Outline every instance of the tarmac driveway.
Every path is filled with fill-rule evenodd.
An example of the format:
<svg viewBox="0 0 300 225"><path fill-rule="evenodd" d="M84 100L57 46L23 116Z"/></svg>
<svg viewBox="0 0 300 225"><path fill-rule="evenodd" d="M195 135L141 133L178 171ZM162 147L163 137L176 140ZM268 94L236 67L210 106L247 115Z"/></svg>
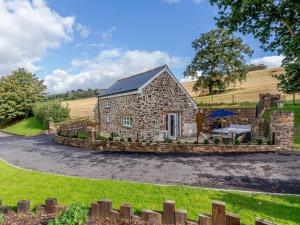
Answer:
<svg viewBox="0 0 300 225"><path fill-rule="evenodd" d="M194 186L199 186L219 188L229 188L247 190L255 190L271 192L294 193L300 194L300 152L265 153L253 154L229 154L225 155L207 154L196 155L160 154L115 153L102 153L56 144L53 140L53 135L43 135L29 138L21 137L0 133L0 157L5 160L17 166L29 169L75 176L106 179L117 179L152 183L169 184L182 184Z"/></svg>

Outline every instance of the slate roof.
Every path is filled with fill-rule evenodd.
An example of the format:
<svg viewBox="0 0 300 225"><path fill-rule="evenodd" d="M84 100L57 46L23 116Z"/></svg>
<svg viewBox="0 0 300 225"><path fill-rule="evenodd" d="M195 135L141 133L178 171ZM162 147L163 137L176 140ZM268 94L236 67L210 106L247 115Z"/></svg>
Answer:
<svg viewBox="0 0 300 225"><path fill-rule="evenodd" d="M135 91L152 78L160 72L167 67L167 65L163 65L163 66L158 67L145 72L141 73L125 78L121 79L117 81L100 95L97 97L102 97L107 96L124 93L128 92Z"/></svg>

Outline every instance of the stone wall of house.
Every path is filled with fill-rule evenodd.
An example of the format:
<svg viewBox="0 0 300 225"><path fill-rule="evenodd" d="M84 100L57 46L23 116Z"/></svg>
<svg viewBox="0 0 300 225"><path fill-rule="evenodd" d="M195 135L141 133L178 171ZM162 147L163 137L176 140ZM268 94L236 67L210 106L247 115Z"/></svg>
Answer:
<svg viewBox="0 0 300 225"><path fill-rule="evenodd" d="M294 112L288 112L279 110L277 111L272 112L271 116L270 129L273 141L275 145L280 146L283 150L287 150L291 149L293 145L294 133Z"/></svg>
<svg viewBox="0 0 300 225"><path fill-rule="evenodd" d="M170 76L167 72L166 72L153 80L149 85L145 87L142 93L114 97L103 99L99 99L100 123L100 129L103 135L108 135L113 132L124 138L130 137L135 140L138 135L140 140L154 140L159 136L159 132L166 129L166 117L167 113L179 113L181 121L181 134L185 135L189 134L193 136L195 131L191 131L191 128L195 122L195 111L192 104L184 92L174 80ZM133 116L133 126L129 128L123 126L123 116ZM106 107L106 102L109 101L109 107ZM109 114L109 122L107 122L107 117ZM95 118L99 117L95 114Z"/></svg>
<svg viewBox="0 0 300 225"><path fill-rule="evenodd" d="M228 127L231 123L238 124L240 124L251 125L252 123L255 119L255 108L229 108L224 110L235 112L237 113L237 116L229 117L224 118L224 127ZM214 112L219 109L205 108L203 110L204 120L203 127L204 131L209 132L210 130L209 124L210 124L216 119L212 119L208 118L208 115Z"/></svg>
<svg viewBox="0 0 300 225"><path fill-rule="evenodd" d="M94 150L102 152L108 151L111 152L129 152L168 153L246 153L269 152L273 152L285 150L289 149L282 149L281 146L271 145L248 145L216 144L193 144L183 143L179 144L175 143L170 144L164 143L135 142L104 141L100 141L84 140L81 139L64 137L56 135L55 137L55 141L60 144L68 145L81 148Z"/></svg>

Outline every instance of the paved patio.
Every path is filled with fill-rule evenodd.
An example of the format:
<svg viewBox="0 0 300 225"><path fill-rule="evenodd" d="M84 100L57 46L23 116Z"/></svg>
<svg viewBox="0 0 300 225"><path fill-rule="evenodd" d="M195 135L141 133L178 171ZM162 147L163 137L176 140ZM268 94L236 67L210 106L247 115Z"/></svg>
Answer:
<svg viewBox="0 0 300 225"><path fill-rule="evenodd" d="M61 145L54 143L52 135L44 135L28 138L21 137L0 133L0 157L5 160L17 166L34 170L84 177L127 180L152 183L169 184L182 184L196 186L237 189L300 194L300 152L289 152L260 154L234 154L224 155L208 154L194 155L162 154L110 153L97 153L92 151Z"/></svg>

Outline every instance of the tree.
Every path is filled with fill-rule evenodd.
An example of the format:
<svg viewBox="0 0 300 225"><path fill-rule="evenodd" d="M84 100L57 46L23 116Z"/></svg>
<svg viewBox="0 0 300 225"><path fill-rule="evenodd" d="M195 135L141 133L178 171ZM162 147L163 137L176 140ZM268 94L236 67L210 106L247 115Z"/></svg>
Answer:
<svg viewBox="0 0 300 225"><path fill-rule="evenodd" d="M286 90L291 90L288 86L296 79L298 83L300 79L299 69L300 67L299 55L300 57L300 0L254 0L250 1L244 0L209 0L212 4L217 6L219 10L219 17L217 18L217 23L219 27L229 29L229 31L238 31L244 34L253 34L255 38L259 39L262 45L260 46L266 51L276 51L280 54L284 55L283 67L285 68L285 73L279 76L278 75L280 89L287 93ZM297 89L293 89L293 91L298 91ZM298 92L292 92L293 94Z"/></svg>
<svg viewBox="0 0 300 225"><path fill-rule="evenodd" d="M35 74L30 73L24 69L17 69L19 70L13 71L11 75L5 76L0 79L0 122L5 122L10 121L16 118L23 117L27 117L32 111L33 106L36 102L41 100L43 95L45 94L46 87L43 83L43 81L38 79Z"/></svg>
<svg viewBox="0 0 300 225"><path fill-rule="evenodd" d="M294 63L289 66L286 67L286 73L284 74L282 74L277 77L279 80L280 81L278 85L279 90L280 90L285 93L294 95L293 96L293 104L295 104L295 93L299 93L300 91L300 78L299 80L300 72L300 67L297 65L300 65L299 63Z"/></svg>
<svg viewBox="0 0 300 225"><path fill-rule="evenodd" d="M41 121L46 129L50 121L56 122L60 122L64 121L70 117L70 110L68 105L63 105L60 101L56 100L51 100L53 101L37 102L33 108L33 115Z"/></svg>
<svg viewBox="0 0 300 225"><path fill-rule="evenodd" d="M184 77L189 77L196 78L197 80L194 86L194 91L200 91L203 93L213 94L219 91L225 90L230 84L234 84L238 81L241 82L246 79L246 75L248 67L245 63L244 55L252 55L252 51L248 46L244 44L240 38L235 37L226 30L222 29L215 29L211 31L203 34L200 37L193 41L192 46L195 50L195 56L190 65L188 65L184 73ZM202 73L199 77L198 73Z"/></svg>

